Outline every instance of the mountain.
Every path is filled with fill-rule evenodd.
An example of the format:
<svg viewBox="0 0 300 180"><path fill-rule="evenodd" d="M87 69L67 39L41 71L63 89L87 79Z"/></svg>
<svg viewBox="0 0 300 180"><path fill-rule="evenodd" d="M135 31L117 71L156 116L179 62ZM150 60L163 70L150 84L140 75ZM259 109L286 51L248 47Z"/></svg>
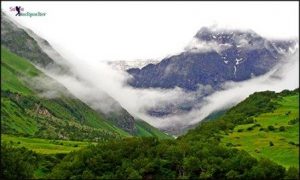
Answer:
<svg viewBox="0 0 300 180"><path fill-rule="evenodd" d="M208 85L215 89L220 89L222 84L227 81L241 81L249 79L255 76L259 76L267 72L283 59L292 54L298 49L298 42L294 40L269 40L264 38L252 31L227 30L217 29L211 29L204 27L193 37L193 39L184 52L164 59L157 64L150 64L142 68L131 68L126 71L134 77L128 83L132 86L138 88L170 88L179 87L189 91L194 91L198 89L200 85Z"/></svg>
<svg viewBox="0 0 300 180"><path fill-rule="evenodd" d="M42 70L49 69L53 71L57 74L71 76L75 78L81 79L72 73L70 65L46 40L42 38L37 35L32 31L20 25L9 18L5 13L1 12L1 45L6 53L17 57L17 59L22 58L29 62L33 64L35 69L37 68ZM136 122L133 116L132 116L115 100L106 93L102 92L105 102L112 104L116 107L118 107L119 111L104 113L102 110L96 109L96 112L104 119L108 120L109 124L115 127L120 128L126 132L132 135L136 135L138 131ZM47 76L40 72L39 71L38 76ZM61 85L57 86L62 86L63 91L70 93ZM18 87L14 87L15 91L19 91ZM84 102L85 104L90 105L89 102ZM31 77L27 77L29 82ZM26 89L30 89L29 87L23 87ZM10 70L14 71L12 66ZM78 98L77 101L81 101ZM57 85L58 83L54 83ZM71 109L73 108L69 107Z"/></svg>
<svg viewBox="0 0 300 180"><path fill-rule="evenodd" d="M219 90L224 89L224 83L232 81L237 82L248 80L254 77L262 75L268 72L273 68L281 63L285 63L288 58L295 54L298 49L298 41L294 40L270 40L265 38L250 30L247 31L209 28L204 27L198 31L191 41L186 47L184 52L164 59L160 62L156 64L150 64L142 68L131 68L126 71L133 77L128 80L128 84L136 88L158 88L171 89L178 87L189 93L197 93L193 99L181 100L180 104L176 102L171 102L166 105L161 105L147 109L147 113L151 116L156 117L165 117L188 113L197 108L202 106L204 98ZM173 133L179 129L166 130Z"/></svg>

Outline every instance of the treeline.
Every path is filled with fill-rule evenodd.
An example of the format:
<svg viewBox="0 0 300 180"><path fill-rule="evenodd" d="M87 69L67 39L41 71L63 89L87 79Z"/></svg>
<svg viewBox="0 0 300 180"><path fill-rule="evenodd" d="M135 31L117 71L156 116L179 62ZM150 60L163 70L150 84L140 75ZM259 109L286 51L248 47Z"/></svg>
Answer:
<svg viewBox="0 0 300 180"><path fill-rule="evenodd" d="M266 159L256 160L244 151L240 151L220 146L211 140L206 142L191 143L187 142L180 142L172 140L159 141L153 138L133 138L126 139L121 142L112 142L91 147L68 155L57 165L47 177L52 178L64 179L68 178L75 179L178 179L225 179L280 179L293 177L297 177L297 169L291 169L286 172L284 168Z"/></svg>
<svg viewBox="0 0 300 180"><path fill-rule="evenodd" d="M24 148L14 148L6 144L1 146L1 172L2 179L18 179L33 178L35 169L39 169L43 171L45 179L143 179L175 179L179 178L188 179L267 179L296 179L299 171L295 168L291 168L286 171L283 167L276 164L267 159L257 160L252 157L246 152L219 146L212 141L208 142L191 143L185 142L179 142L175 140L166 140L160 141L155 138L129 138L122 141L116 141L93 146L68 154L61 160L53 155L46 158Z"/></svg>

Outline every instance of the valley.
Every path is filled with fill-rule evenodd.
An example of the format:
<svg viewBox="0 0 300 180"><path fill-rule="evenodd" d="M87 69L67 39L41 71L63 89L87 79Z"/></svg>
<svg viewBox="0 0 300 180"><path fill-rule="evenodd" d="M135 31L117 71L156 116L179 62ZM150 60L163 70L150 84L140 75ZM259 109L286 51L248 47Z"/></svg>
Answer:
<svg viewBox="0 0 300 180"><path fill-rule="evenodd" d="M177 54L169 55L159 60L149 58L127 61L117 61L101 60L101 53L106 54L106 47L112 48L111 56L121 52L114 51L118 44L109 43L103 47L99 41L91 42L104 32L95 33L89 26L83 28L93 35L90 44L85 44L81 50L90 58L71 58L67 55L81 45L80 39L88 39L89 34L75 34L67 52L60 44L51 43L30 29L17 22L14 18L27 18L9 15L1 9L1 179L244 179L299 179L299 85L295 73L299 73L299 54L298 39L266 38L250 29L219 29L213 26L200 28L185 48ZM110 30L105 33L123 33L120 29ZM44 35L54 43L52 33ZM91 51L94 47L98 48L96 53ZM61 34L64 39L70 34ZM83 25L89 25L87 20Z"/></svg>

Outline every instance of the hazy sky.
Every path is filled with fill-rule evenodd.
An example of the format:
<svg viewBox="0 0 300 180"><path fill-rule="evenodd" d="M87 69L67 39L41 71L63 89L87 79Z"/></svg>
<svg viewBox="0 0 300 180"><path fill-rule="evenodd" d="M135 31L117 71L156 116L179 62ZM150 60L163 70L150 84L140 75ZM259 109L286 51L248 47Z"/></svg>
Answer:
<svg viewBox="0 0 300 180"><path fill-rule="evenodd" d="M65 56L70 58L87 61L91 59L96 60L124 60L147 59L159 59L172 54L180 52L184 48L199 29L204 26L209 26L217 24L223 27L230 27L247 29L251 29L264 36L268 37L283 38L298 37L299 27L299 2L2 2L1 3L2 10L23 25L31 29L36 33L49 41L60 52ZM18 5L24 7L25 11L34 12L38 11L47 13L46 17L16 17L14 12L9 12L9 7Z"/></svg>

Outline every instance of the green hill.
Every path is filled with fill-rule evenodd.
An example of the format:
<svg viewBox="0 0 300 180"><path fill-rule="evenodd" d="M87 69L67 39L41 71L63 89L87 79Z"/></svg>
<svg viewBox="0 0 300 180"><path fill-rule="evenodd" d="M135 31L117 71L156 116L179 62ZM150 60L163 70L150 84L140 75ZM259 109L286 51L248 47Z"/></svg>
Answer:
<svg viewBox="0 0 300 180"><path fill-rule="evenodd" d="M61 85L45 75L31 64L27 60L12 53L2 46L1 51L1 94L1 127L2 133L45 138L54 139L85 140L96 140L120 138L126 136L130 136L128 133L114 126L110 122L105 120L101 115L90 108L72 95L67 93L68 91ZM34 77L42 78L42 81L36 81L42 83L49 84L63 90L57 90L58 96L50 99L42 96L46 90L42 88L43 84L35 84Z"/></svg>
<svg viewBox="0 0 300 180"><path fill-rule="evenodd" d="M137 120L135 124L136 124L137 130L136 136L141 137L156 137L160 139L172 139L172 137L171 136L164 133L155 128L144 121L138 120Z"/></svg>
<svg viewBox="0 0 300 180"><path fill-rule="evenodd" d="M253 156L257 158L262 158L262 157L270 159L273 161L286 167L292 166L297 167L299 166L299 94L284 96L280 98L275 100L278 104L277 108L271 112L264 113L254 117L254 123L245 124L236 126L228 135L225 135L222 141L225 145L234 147L245 150Z"/></svg>
<svg viewBox="0 0 300 180"><path fill-rule="evenodd" d="M203 128L213 129L214 127L213 133L218 136L221 145L247 151L249 154L258 159L265 158L269 159L287 168L292 167L299 169L299 89L292 91L285 90L280 93L276 93L269 91L255 93L251 95L246 99L234 107L230 109L223 115L211 121L204 123L188 133L182 138L186 139L196 140Z"/></svg>
<svg viewBox="0 0 300 180"><path fill-rule="evenodd" d="M99 112L96 112L79 100L70 94L67 89L54 80L44 74L28 61L28 60L18 56L8 50L4 47L1 47L1 99L1 121L2 125L1 127L2 133L43 138L54 139L81 140L89 140L94 141L111 139L125 137L134 135L137 136L153 136L161 138L171 138L148 124L139 121L133 124L136 130L131 134L121 129L122 124L117 124L109 118ZM119 118L128 119L130 115L123 112L115 118L117 122ZM44 97L49 91L56 94L52 97Z"/></svg>

